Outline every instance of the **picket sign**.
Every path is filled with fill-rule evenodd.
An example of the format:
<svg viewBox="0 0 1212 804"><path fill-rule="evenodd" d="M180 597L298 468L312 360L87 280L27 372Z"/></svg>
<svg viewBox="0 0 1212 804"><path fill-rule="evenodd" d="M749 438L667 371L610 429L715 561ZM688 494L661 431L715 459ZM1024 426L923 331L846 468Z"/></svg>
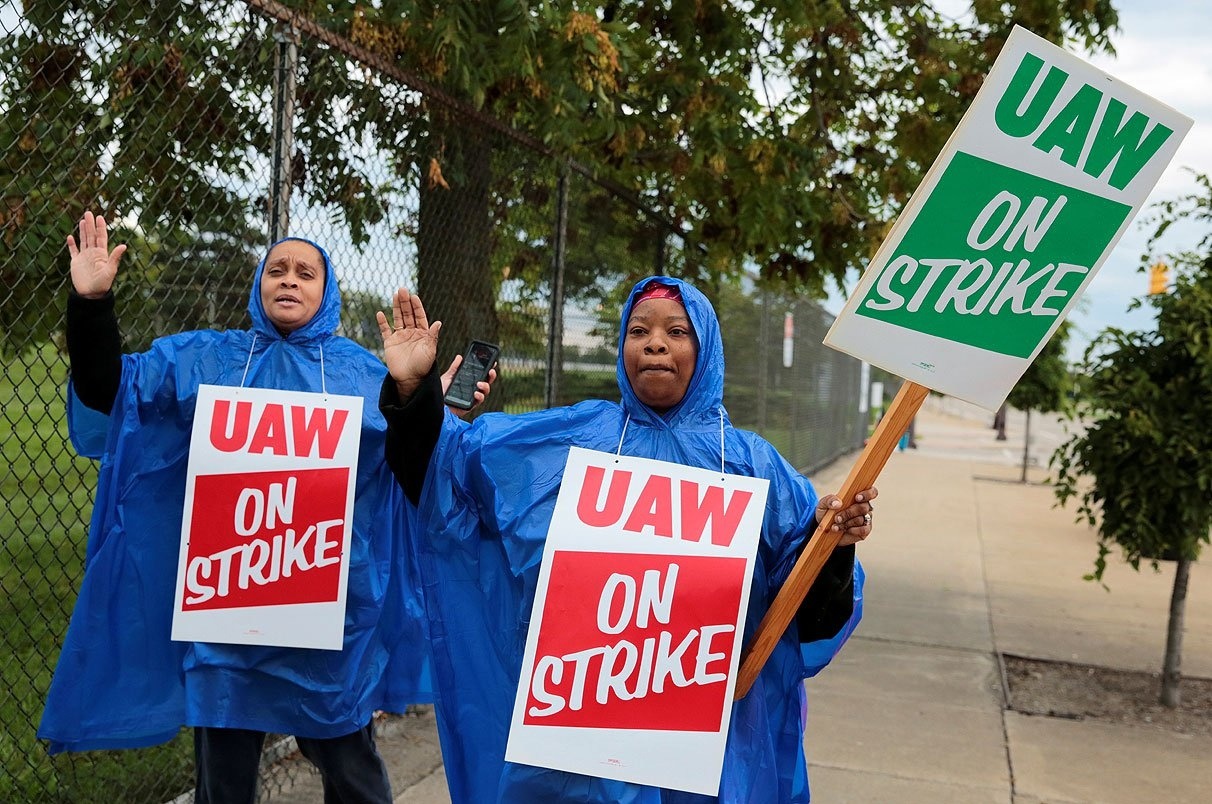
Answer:
<svg viewBox="0 0 1212 804"><path fill-rule="evenodd" d="M825 344L902 377L905 381L839 494L844 504L853 504L855 494L872 485L930 389L994 410L998 408L1077 301L1142 206L1192 125L1192 120L1022 28L1016 27L965 115L884 240L825 338ZM735 694L744 697L841 535L830 531L828 520L819 526L766 616L743 660Z"/></svg>
<svg viewBox="0 0 1212 804"><path fill-rule="evenodd" d="M543 552L505 755L507 761L713 796L719 791L752 576L770 482L764 479L573 447L569 453Z"/></svg>
<svg viewBox="0 0 1212 804"><path fill-rule="evenodd" d="M363 401L361 397L203 384L199 387L189 453L171 640L338 650L343 646L355 478L359 452Z"/></svg>

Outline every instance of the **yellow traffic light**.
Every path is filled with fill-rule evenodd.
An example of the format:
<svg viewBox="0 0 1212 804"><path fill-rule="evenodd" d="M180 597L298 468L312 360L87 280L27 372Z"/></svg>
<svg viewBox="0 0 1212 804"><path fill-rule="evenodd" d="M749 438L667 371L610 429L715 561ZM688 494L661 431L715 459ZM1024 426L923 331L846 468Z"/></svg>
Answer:
<svg viewBox="0 0 1212 804"><path fill-rule="evenodd" d="M1161 294L1167 292L1169 281L1169 267L1163 262L1159 261L1150 267L1149 289L1149 295Z"/></svg>

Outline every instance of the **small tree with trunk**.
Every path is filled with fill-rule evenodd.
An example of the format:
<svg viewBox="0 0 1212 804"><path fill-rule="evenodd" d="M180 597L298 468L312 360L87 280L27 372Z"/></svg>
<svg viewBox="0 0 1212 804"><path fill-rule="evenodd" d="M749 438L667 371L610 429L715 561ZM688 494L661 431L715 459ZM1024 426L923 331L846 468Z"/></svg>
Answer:
<svg viewBox="0 0 1212 804"><path fill-rule="evenodd" d="M1073 380L1071 372L1065 358L1065 349L1069 331L1069 323L1063 321L1009 394L1007 403L1026 413L1020 482L1026 483L1029 458L1031 414L1033 410L1042 413L1064 412L1069 406Z"/></svg>
<svg viewBox="0 0 1212 804"><path fill-rule="evenodd" d="M1177 276L1172 291L1149 296L1146 302L1157 310L1156 327L1151 331L1105 330L1087 350L1077 389L1086 427L1058 449L1052 460L1057 472L1055 491L1062 504L1076 498L1079 518L1098 528L1099 550L1091 580L1101 580L1114 544L1135 570L1146 560L1157 570L1159 558L1177 561L1171 599L1160 698L1163 706L1178 707L1183 623L1190 566L1208 541L1212 518L1212 338L1212 226L1193 251L1171 255ZM1153 242L1176 220L1212 224L1212 187L1207 176L1199 176L1200 192L1163 204Z"/></svg>

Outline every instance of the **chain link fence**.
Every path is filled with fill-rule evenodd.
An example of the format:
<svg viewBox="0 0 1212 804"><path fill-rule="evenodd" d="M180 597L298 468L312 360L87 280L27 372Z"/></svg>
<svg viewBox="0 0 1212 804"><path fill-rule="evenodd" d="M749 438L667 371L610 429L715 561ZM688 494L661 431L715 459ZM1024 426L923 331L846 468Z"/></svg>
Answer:
<svg viewBox="0 0 1212 804"><path fill-rule="evenodd" d="M727 351L726 403L736 424L764 434L797 466L808 472L859 446L866 432L859 363L819 345L832 316L795 297L714 281L697 258L699 251L636 199L417 79L397 71L353 39L346 39L267 0L140 1L30 0L0 6L0 349L6 369L0 377L0 444L4 465L0 494L0 684L0 801L188 801L192 784L192 745L188 729L167 745L149 749L50 756L34 735L81 575L97 466L73 454L65 436L63 310L69 284L64 240L85 210L100 212L111 222L111 242L129 245L115 287L126 350L145 349L155 337L190 329L244 327L253 269L268 243L287 234L313 239L328 249L343 289L343 333L374 351L379 338L373 317L400 285L419 290L432 316L444 320L444 364L472 337L502 344L501 375L489 407L517 412L594 397L617 398L614 368L618 308L632 282L657 271L693 279L711 296L721 314ZM300 766L273 764L290 743L267 754L262 799L290 786Z"/></svg>

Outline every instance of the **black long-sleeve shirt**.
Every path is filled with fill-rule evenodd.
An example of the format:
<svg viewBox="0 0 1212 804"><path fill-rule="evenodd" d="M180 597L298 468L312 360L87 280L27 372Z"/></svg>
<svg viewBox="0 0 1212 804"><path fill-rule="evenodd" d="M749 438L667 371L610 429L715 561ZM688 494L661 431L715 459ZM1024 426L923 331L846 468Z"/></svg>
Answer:
<svg viewBox="0 0 1212 804"><path fill-rule="evenodd" d="M385 380L380 393L380 408L387 422L386 460L398 482L405 490L414 489L416 496L409 492L410 500L417 501L440 430L443 416L443 402L439 375L434 369L426 376L421 385L407 401L401 401L395 383L389 375ZM825 563L797 612L796 622L801 643L834 637L853 613L853 577L855 549L852 545L835 549Z"/></svg>
<svg viewBox="0 0 1212 804"><path fill-rule="evenodd" d="M111 410L121 381L122 361L122 342L114 307L114 297L111 291L99 299L87 299L70 289L66 309L66 338L72 381L77 396L86 407L108 414Z"/></svg>
<svg viewBox="0 0 1212 804"><path fill-rule="evenodd" d="M826 561L797 612L796 620L801 642L809 642L833 637L848 621L853 611L853 577L855 557L855 546L836 547Z"/></svg>
<svg viewBox="0 0 1212 804"><path fill-rule="evenodd" d="M440 377L435 366L422 381L420 385L407 401L401 401L394 381L390 375L386 376L380 394L379 406L387 422L385 451L386 462L408 497L414 504L418 503L429 463L438 440L444 415L444 403Z"/></svg>

